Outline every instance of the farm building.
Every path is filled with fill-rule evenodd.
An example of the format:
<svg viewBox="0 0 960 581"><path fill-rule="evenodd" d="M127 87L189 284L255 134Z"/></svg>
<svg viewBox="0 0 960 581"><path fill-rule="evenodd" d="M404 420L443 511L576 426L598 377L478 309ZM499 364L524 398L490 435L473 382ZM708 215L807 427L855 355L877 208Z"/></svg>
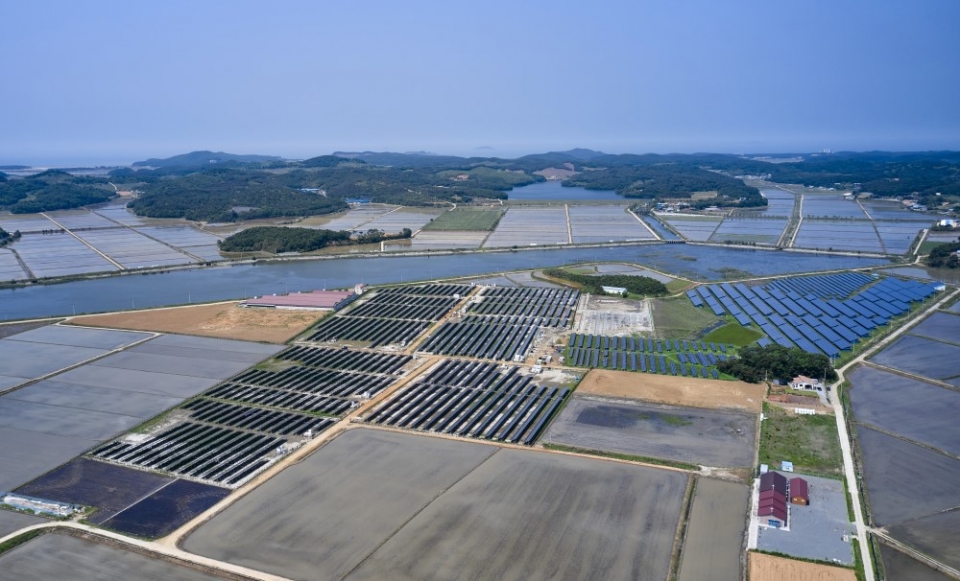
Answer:
<svg viewBox="0 0 960 581"><path fill-rule="evenodd" d="M311 292L257 297L241 302L240 306L244 307L288 309L334 311L341 309L358 296L356 291L335 291L317 290Z"/></svg>
<svg viewBox="0 0 960 581"><path fill-rule="evenodd" d="M787 487L788 483L786 478L777 472L766 472L761 475L759 487L759 498L757 512L760 521L763 526L782 528L787 525Z"/></svg>
<svg viewBox="0 0 960 581"><path fill-rule="evenodd" d="M761 475L759 490L761 493L768 490L774 490L784 498L787 496L787 489L788 483L786 477L774 471L771 471Z"/></svg>
<svg viewBox="0 0 960 581"><path fill-rule="evenodd" d="M789 480L790 498L792 504L803 505L809 505L808 483L802 478L796 477Z"/></svg>

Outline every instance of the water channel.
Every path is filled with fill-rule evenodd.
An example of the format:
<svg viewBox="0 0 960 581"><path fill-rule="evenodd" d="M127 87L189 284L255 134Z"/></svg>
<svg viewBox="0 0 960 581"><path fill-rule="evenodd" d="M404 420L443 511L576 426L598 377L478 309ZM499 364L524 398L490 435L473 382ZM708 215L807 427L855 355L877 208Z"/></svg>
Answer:
<svg viewBox="0 0 960 581"><path fill-rule="evenodd" d="M721 280L731 274L762 276L821 270L888 265L890 261L881 259L671 244L597 248L572 248L450 254L430 256L391 256L294 261L214 267L145 275L128 275L0 290L0 321L39 317L124 310L242 298L251 296L326 288L352 287L355 283L380 284L487 274L591 261L638 263L667 273L699 280Z"/></svg>

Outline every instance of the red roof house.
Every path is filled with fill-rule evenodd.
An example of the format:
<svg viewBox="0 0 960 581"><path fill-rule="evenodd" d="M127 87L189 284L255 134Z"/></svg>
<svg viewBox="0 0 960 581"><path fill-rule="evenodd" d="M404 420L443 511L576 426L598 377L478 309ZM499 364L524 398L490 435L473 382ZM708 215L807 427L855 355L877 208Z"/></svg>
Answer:
<svg viewBox="0 0 960 581"><path fill-rule="evenodd" d="M808 483L802 478L796 477L791 479L789 483L790 497L791 503L799 505L809 505Z"/></svg>

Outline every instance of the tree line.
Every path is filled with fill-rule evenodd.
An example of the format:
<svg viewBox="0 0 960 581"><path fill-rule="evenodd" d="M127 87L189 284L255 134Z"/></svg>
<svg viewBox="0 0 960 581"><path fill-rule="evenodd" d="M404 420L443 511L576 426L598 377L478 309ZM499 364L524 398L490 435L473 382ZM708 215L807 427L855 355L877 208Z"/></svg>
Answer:
<svg viewBox="0 0 960 581"><path fill-rule="evenodd" d="M928 266L936 268L949 268L953 269L960 268L960 258L957 253L960 249L960 242L954 243L944 243L933 247L926 260Z"/></svg>
<svg viewBox="0 0 960 581"><path fill-rule="evenodd" d="M386 234L374 229L355 235L348 231L338 231L297 227L266 226L249 228L218 242L219 249L225 252L267 252L271 253L310 252L329 246L374 243L385 240L410 238L413 232L407 227L397 234Z"/></svg>

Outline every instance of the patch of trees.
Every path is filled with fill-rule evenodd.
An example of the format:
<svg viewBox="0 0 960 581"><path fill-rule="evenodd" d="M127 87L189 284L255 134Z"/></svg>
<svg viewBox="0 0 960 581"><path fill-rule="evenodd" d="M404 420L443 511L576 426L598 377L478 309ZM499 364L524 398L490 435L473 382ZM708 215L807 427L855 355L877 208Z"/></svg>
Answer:
<svg viewBox="0 0 960 581"><path fill-rule="evenodd" d="M622 165L584 171L563 182L568 186L579 186L593 190L612 190L628 198L654 199L659 198L690 198L694 192L717 191L716 199L694 201L693 206L726 206L749 207L765 206L768 202L760 194L757 188L745 185L742 181L723 174L684 164L667 163L655 165ZM603 157L593 161L603 161Z"/></svg>
<svg viewBox="0 0 960 581"><path fill-rule="evenodd" d="M602 286L612 286L625 288L629 294L648 296L662 296L667 294L668 290L663 283L649 277L618 274L611 274L591 275L575 273L560 268L544 269L544 274L551 277L573 282L581 286L584 291L596 294L603 293Z"/></svg>
<svg viewBox="0 0 960 581"><path fill-rule="evenodd" d="M307 228L268 226L250 228L230 236L217 244L223 252L267 252L272 253L309 252L336 245L361 244L379 242L383 240L409 238L412 234L411 229L405 228L398 234L385 234L378 230L371 229L364 233L354 236L348 231L337 231Z"/></svg>
<svg viewBox="0 0 960 581"><path fill-rule="evenodd" d="M960 242L948 243L937 245L931 250L926 260L928 266L938 268L951 268L953 269L960 268L960 259L957 254L960 249Z"/></svg>
<svg viewBox="0 0 960 581"><path fill-rule="evenodd" d="M20 231L18 230L11 234L0 227L0 247L4 246L19 239L21 235Z"/></svg>
<svg viewBox="0 0 960 581"><path fill-rule="evenodd" d="M720 362L717 366L719 371L750 383L777 380L787 383L799 374L814 378L824 378L829 381L838 379L827 355L810 353L798 348L788 348L775 343L762 347L754 345L740 349L737 357Z"/></svg>
<svg viewBox="0 0 960 581"><path fill-rule="evenodd" d="M128 206L139 215L157 218L183 218L202 221L233 222L237 220L291 216L302 216L332 213L346 209L347 205L341 200L328 198L312 192L304 192L276 183L271 174L265 172L218 168L211 169L181 177L169 177L144 184L141 188L142 194Z"/></svg>
<svg viewBox="0 0 960 581"><path fill-rule="evenodd" d="M0 208L8 210L15 214L34 213L73 208L107 201L116 195L105 179L86 176L74 176L58 170L50 170L21 179L0 179Z"/></svg>

